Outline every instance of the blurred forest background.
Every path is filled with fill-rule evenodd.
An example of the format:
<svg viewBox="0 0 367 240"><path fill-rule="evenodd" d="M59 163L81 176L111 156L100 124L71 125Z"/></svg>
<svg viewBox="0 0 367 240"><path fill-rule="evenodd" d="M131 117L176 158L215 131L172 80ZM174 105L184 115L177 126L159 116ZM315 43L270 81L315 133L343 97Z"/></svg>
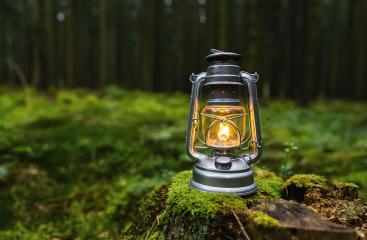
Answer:
<svg viewBox="0 0 367 240"><path fill-rule="evenodd" d="M289 0L184 0L92 0L88 1L68 0L0 0L0 76L1 82L14 85L26 84L42 88L58 87L79 87L96 88L113 84L129 89L140 89L152 91L189 91L190 85L187 78L191 72L199 72L205 70L205 62L203 58L211 47L243 54L242 67L251 72L258 71L261 75L260 92L264 98L275 97L295 98L301 100L308 100L318 97L358 99L367 99L367 82L367 2L363 0L299 0L295 1Z"/></svg>
<svg viewBox="0 0 367 240"><path fill-rule="evenodd" d="M359 185L361 198L367 198L367 1L363 0L90 0L0 0L0 239L62 240L73 239L135 239L142 234L141 224L153 225L137 214L152 189L170 180L177 172L192 168L194 163L188 159L184 147L191 84L188 78L190 74L207 70L205 58L211 48L242 53L242 70L260 73L259 92L261 124L265 147L263 157L256 165L256 169L266 168L285 179L295 173L313 173L323 175L334 183L349 182Z"/></svg>

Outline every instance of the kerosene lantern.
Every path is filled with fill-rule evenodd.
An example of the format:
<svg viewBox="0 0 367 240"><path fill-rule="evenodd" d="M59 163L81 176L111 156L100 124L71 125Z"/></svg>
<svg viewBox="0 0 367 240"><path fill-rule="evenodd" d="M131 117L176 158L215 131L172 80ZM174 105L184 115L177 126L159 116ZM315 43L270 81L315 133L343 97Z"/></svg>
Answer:
<svg viewBox="0 0 367 240"><path fill-rule="evenodd" d="M246 196L256 192L257 187L255 182L251 165L259 159L262 151L262 142L260 129L256 88L258 73L253 74L240 70L239 62L241 55L235 53L218 51L213 49L206 58L208 64L207 71L196 75L192 74L190 79L193 84L192 88L190 110L186 141L187 156L196 161L191 182L192 187L205 192L232 193L241 196Z"/></svg>

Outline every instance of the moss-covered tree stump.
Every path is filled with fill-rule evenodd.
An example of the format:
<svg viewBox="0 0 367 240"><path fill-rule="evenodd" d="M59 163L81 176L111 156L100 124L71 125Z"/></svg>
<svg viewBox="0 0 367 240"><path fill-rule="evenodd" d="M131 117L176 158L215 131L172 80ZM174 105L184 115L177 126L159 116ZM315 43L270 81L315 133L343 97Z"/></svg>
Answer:
<svg viewBox="0 0 367 240"><path fill-rule="evenodd" d="M365 239L367 224L367 205L358 198L357 186L350 184L343 184L339 186L328 183L324 178L316 175L296 175L284 182L281 178L266 170L256 169L255 174L259 189L255 195L243 198L228 194L203 193L193 189L188 184L191 177L191 172L187 171L177 174L169 184L165 184L157 188L146 196L140 203L140 207L133 222L124 231L124 239L283 239Z"/></svg>

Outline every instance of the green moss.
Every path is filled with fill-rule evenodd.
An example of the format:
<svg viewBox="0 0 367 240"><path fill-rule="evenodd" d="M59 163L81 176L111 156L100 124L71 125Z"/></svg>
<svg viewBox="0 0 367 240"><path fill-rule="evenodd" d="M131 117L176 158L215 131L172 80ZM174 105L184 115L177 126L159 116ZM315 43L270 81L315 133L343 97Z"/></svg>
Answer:
<svg viewBox="0 0 367 240"><path fill-rule="evenodd" d="M183 213L188 212L193 216L200 216L209 217L214 216L219 212L223 213L232 210L244 210L248 204L261 199L280 199L280 191L283 181L281 178L274 173L265 169L259 168L255 168L255 180L258 186L258 190L256 194L252 196L243 198L230 194L224 194L206 193L195 190L191 188L189 183L192 173L189 171L181 172L175 176L169 191L167 203L172 207L174 211Z"/></svg>
<svg viewBox="0 0 367 240"><path fill-rule="evenodd" d="M201 239L205 238L211 234L217 234L217 226L222 226L228 217L232 219L232 210L236 212L247 210L252 203L265 199L277 199L280 195L280 187L282 183L282 179L270 171L258 167L255 172L258 189L257 193L249 197L242 198L231 194L221 194L200 192L192 188L189 182L192 176L192 172L188 171L180 172L174 177L170 184L163 184L144 196L139 202L140 207L136 216L124 231L123 234L140 238L146 237L148 231L155 231L149 235L149 239L160 239L163 232L174 238L180 238ZM266 222L258 215L257 224L263 221L264 226L270 226L271 222Z"/></svg>
<svg viewBox="0 0 367 240"><path fill-rule="evenodd" d="M285 188L291 185L291 184L295 184L297 187L302 188L313 188L311 187L326 188L327 186L327 181L325 178L325 177L313 174L298 174L292 176L288 179L286 181L283 185L282 188Z"/></svg>
<svg viewBox="0 0 367 240"><path fill-rule="evenodd" d="M164 235L161 231L157 231L153 233L148 239L149 240L164 240Z"/></svg>
<svg viewBox="0 0 367 240"><path fill-rule="evenodd" d="M122 232L123 235L143 236L147 235L148 231L152 231L151 227L157 227L163 214L166 202L168 188L168 184L165 183L158 186L153 190L147 194L144 195L138 203L137 205L140 206L137 210L137 212L133 213L129 223L125 227ZM133 209L128 209L131 211Z"/></svg>
<svg viewBox="0 0 367 240"><path fill-rule="evenodd" d="M354 172L349 174L345 176L339 178L339 180L350 182L352 182L359 186L360 193L360 197L366 201L367 201L367 191L366 193L367 185L367 171L356 171Z"/></svg>
<svg viewBox="0 0 367 240"><path fill-rule="evenodd" d="M250 219L252 220L255 225L260 226L264 228L273 228L279 226L279 221L264 213L260 211L251 211L250 215Z"/></svg>
<svg viewBox="0 0 367 240"><path fill-rule="evenodd" d="M150 226L156 219L164 209L166 202L168 188L168 184L166 183L157 187L152 191L145 196L139 203L140 207L139 210L138 219L138 223L142 228L146 228Z"/></svg>
<svg viewBox="0 0 367 240"><path fill-rule="evenodd" d="M248 210L251 203L265 199L272 199L280 197L280 188L282 183L282 179L271 172L264 169L256 169L255 173L258 184L258 189L257 193L249 197L242 198L231 194L204 193L191 188L189 182L192 176L191 171L186 171L179 173L174 177L169 189L165 212L163 214L161 228L167 238L172 239L221 239L220 236L227 236L236 240L240 235L239 230L229 230L231 224L236 224L231 210L243 214L238 216L249 216L245 213L250 213L249 219L252 224L264 228L274 228L279 224L277 220L261 212Z"/></svg>
<svg viewBox="0 0 367 240"><path fill-rule="evenodd" d="M227 212L231 210L238 211L246 209L246 206L242 198L231 194L223 194L207 193L198 191L191 188L189 182L192 175L191 171L185 171L176 175L173 180L171 186L169 190L167 202L172 211L179 214L189 212L193 216L195 216L207 218L216 216L216 214L221 213Z"/></svg>
<svg viewBox="0 0 367 240"><path fill-rule="evenodd" d="M278 199L281 197L280 194L281 187L283 183L283 182L282 178L278 176L274 173L268 170L261 168L256 167L258 168L254 168L255 178L255 180L258 186L258 191L256 197L258 198L265 199L263 198L270 199Z"/></svg>
<svg viewBox="0 0 367 240"><path fill-rule="evenodd" d="M340 184L339 182L340 187L346 187L350 188L357 189L360 187L354 183L345 182L341 182Z"/></svg>
<svg viewBox="0 0 367 240"><path fill-rule="evenodd" d="M336 185L339 189L339 193L340 191L343 195L344 199L351 199L358 198L358 192L359 186L353 183L346 182L342 182Z"/></svg>

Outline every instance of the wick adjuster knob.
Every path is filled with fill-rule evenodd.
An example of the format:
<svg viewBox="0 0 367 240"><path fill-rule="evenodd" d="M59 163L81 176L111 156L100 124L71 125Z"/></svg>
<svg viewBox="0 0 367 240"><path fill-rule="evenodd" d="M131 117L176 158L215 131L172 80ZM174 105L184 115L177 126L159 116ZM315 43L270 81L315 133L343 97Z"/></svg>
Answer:
<svg viewBox="0 0 367 240"><path fill-rule="evenodd" d="M215 167L218 169L222 170L226 170L230 169L232 164L231 162L231 158L223 156L219 156L221 157L217 157L215 161Z"/></svg>

